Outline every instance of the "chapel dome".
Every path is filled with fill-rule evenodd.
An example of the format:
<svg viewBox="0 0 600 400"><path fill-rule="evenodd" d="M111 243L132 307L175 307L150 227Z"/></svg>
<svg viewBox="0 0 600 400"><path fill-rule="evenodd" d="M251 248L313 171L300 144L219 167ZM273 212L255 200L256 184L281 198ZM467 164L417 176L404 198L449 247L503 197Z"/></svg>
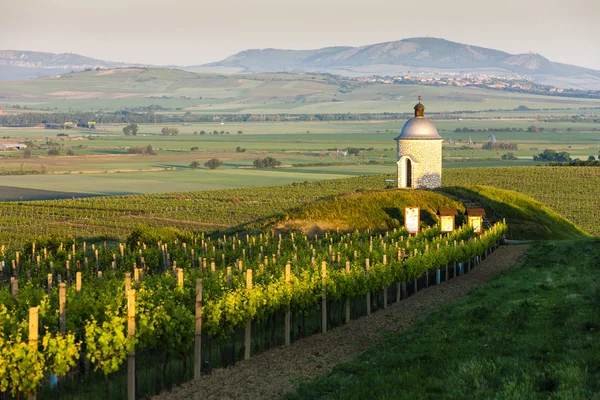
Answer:
<svg viewBox="0 0 600 400"><path fill-rule="evenodd" d="M415 117L407 121L403 127L401 133L394 140L430 140L443 139L438 133L437 129L433 123L424 117L424 106L420 102L414 107L415 111Z"/></svg>

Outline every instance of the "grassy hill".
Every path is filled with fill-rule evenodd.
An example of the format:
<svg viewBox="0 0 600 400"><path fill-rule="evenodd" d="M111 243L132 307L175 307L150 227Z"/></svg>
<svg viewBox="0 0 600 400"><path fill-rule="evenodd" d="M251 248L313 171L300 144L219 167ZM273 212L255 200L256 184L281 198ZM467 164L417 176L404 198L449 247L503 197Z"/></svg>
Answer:
<svg viewBox="0 0 600 400"><path fill-rule="evenodd" d="M427 112L441 112L495 110L513 110L523 105L533 109L550 108L576 109L586 107L600 107L600 101L596 100L524 94L472 87L445 87L399 84L367 84L328 74L296 73L229 75L206 73L201 74L172 69L148 68L123 68L119 69L71 73L22 81L0 81L0 105L6 110L15 105L32 109L51 110L103 110L107 111L155 106L160 106L167 112L219 113L292 114L410 112L419 94L427 101Z"/></svg>
<svg viewBox="0 0 600 400"><path fill-rule="evenodd" d="M510 228L509 239L539 240L552 239L579 239L588 237L588 234L549 208L527 196L513 191L478 186L444 188L443 192L415 190L397 190L393 189L370 191L339 196L310 203L298 208L261 220L257 223L246 224L233 229L265 229L274 228L280 231L294 231L299 230L312 234L336 230L344 231L363 230L388 230L405 226L403 211L405 206L419 206L421 210L421 223L428 226L437 224L436 211L441 208L453 208L458 210L459 214L456 218L457 227L465 223L465 204L455 200L467 194L469 199L477 201L479 205L485 208L488 216L501 215L507 222Z"/></svg>

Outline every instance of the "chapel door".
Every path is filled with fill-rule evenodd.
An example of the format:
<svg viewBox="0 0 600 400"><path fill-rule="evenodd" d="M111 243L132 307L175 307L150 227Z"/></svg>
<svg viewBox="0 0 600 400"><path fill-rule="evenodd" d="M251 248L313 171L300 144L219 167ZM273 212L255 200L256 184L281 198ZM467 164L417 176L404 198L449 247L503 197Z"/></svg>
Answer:
<svg viewBox="0 0 600 400"><path fill-rule="evenodd" d="M412 188L412 164L410 159L406 158L406 167L405 169L406 173L406 177L405 181L406 183L406 187L411 188Z"/></svg>

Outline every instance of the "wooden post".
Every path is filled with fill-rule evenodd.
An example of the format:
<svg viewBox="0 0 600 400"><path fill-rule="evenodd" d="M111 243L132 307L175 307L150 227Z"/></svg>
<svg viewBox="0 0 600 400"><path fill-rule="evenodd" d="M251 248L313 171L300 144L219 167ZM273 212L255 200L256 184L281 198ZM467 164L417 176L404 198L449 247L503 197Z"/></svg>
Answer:
<svg viewBox="0 0 600 400"><path fill-rule="evenodd" d="M181 289L183 289L184 281L183 269L182 268L178 268L177 271L177 277L178 287Z"/></svg>
<svg viewBox="0 0 600 400"><path fill-rule="evenodd" d="M39 324L38 326L39 318L39 312L38 307L33 307L29 309L29 347L34 351L38 351L38 340ZM35 391L28 394L28 400L36 400L36 395Z"/></svg>
<svg viewBox="0 0 600 400"><path fill-rule="evenodd" d="M18 279L11 277L11 292L12 296L17 296L19 291L18 284Z"/></svg>
<svg viewBox="0 0 600 400"><path fill-rule="evenodd" d="M326 291L326 271L327 263L323 261L322 264L322 320L322 333L326 333L327 331L327 314Z"/></svg>
<svg viewBox="0 0 600 400"><path fill-rule="evenodd" d="M50 295L51 294L52 286L53 275L51 274L47 274L48 288L48 295Z"/></svg>
<svg viewBox="0 0 600 400"><path fill-rule="evenodd" d="M126 295L128 294L131 289L131 273L129 272L128 271L125 275L125 291Z"/></svg>
<svg viewBox="0 0 600 400"><path fill-rule="evenodd" d="M367 316L371 314L371 295L370 291L367 291L366 296L366 298ZM367 282L369 278L370 264L370 260L367 258L365 261Z"/></svg>
<svg viewBox="0 0 600 400"><path fill-rule="evenodd" d="M386 309L387 309L388 297L388 289L389 288L385 287L383 289L383 308ZM387 266L387 259L385 253L383 256L383 265L386 266Z"/></svg>
<svg viewBox="0 0 600 400"><path fill-rule="evenodd" d="M245 331L245 345L244 350L245 348L244 359L249 361L251 354L251 319L247 323ZM252 270L248 269L246 272L246 286L247 290L252 290ZM230 268L229 269L230 272Z"/></svg>
<svg viewBox="0 0 600 400"><path fill-rule="evenodd" d="M64 336L66 332L66 285L63 281L59 285L59 331L62 336Z"/></svg>
<svg viewBox="0 0 600 400"><path fill-rule="evenodd" d="M199 379L201 375L201 333L202 311L202 279L196 279L196 295L195 318L195 331L194 354L194 379Z"/></svg>
<svg viewBox="0 0 600 400"><path fill-rule="evenodd" d="M82 272L78 271L76 273L76 288L77 296L80 297L81 295L82 277L81 273Z"/></svg>
<svg viewBox="0 0 600 400"><path fill-rule="evenodd" d="M232 286L232 280L231 267L227 267L227 277L228 287L231 288Z"/></svg>
<svg viewBox="0 0 600 400"><path fill-rule="evenodd" d="M288 307L285 316L285 345L288 346L291 344L291 313ZM287 286L288 290L291 290L290 286L291 284L291 267L290 263L287 263L285 269L285 282Z"/></svg>
<svg viewBox="0 0 600 400"><path fill-rule="evenodd" d="M345 319L346 323L349 323L351 319L350 310L351 312L350 305L350 298L348 298L346 299L345 310ZM347 277L348 276L350 275L350 262L346 262L346 267L345 271Z"/></svg>
<svg viewBox="0 0 600 400"><path fill-rule="evenodd" d="M132 348L127 357L128 362L127 377L128 400L135 400L135 348ZM135 336L135 290L130 290L127 295L128 303L127 301L128 309L127 307L128 323L128 336L132 341Z"/></svg>

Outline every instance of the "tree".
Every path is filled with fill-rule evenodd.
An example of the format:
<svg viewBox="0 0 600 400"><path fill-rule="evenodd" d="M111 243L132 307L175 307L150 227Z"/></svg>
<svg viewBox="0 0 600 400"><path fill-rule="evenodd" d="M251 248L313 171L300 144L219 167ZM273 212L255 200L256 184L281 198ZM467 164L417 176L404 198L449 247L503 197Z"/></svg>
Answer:
<svg viewBox="0 0 600 400"><path fill-rule="evenodd" d="M58 149L54 148L48 150L48 156L58 156L60 155L60 151Z"/></svg>
<svg viewBox="0 0 600 400"><path fill-rule="evenodd" d="M223 162L218 159L214 158L209 160L203 165L206 167L212 170L213 170L221 166Z"/></svg>
<svg viewBox="0 0 600 400"><path fill-rule="evenodd" d="M175 136L179 134L179 130L177 128L173 128L163 127L161 130L161 134L165 136Z"/></svg>
<svg viewBox="0 0 600 400"><path fill-rule="evenodd" d="M68 149L66 154L69 156L74 156L76 155L74 151L75 150L69 149Z"/></svg>
<svg viewBox="0 0 600 400"><path fill-rule="evenodd" d="M350 149L349 147L347 151L349 155L359 155L360 151L360 149L351 147Z"/></svg>
<svg viewBox="0 0 600 400"><path fill-rule="evenodd" d="M241 148L239 145L236 149L236 152L242 153L246 151L246 149L245 148Z"/></svg>
<svg viewBox="0 0 600 400"><path fill-rule="evenodd" d="M133 135L133 136L137 135L137 133L139 129L138 125L134 123L131 123L123 128L123 130L122 130L125 135Z"/></svg>
<svg viewBox="0 0 600 400"><path fill-rule="evenodd" d="M200 149L196 146L192 146L190 150L193 151L197 151Z"/></svg>
<svg viewBox="0 0 600 400"><path fill-rule="evenodd" d="M532 126L528 127L527 132L535 132L535 133L539 132L539 128L535 125L530 125Z"/></svg>
<svg viewBox="0 0 600 400"><path fill-rule="evenodd" d="M189 165L189 166L191 169L195 169L199 168L200 164L198 161L192 161Z"/></svg>
<svg viewBox="0 0 600 400"><path fill-rule="evenodd" d="M533 156L533 160L536 161L559 162L571 162L570 154L567 152L561 152L559 153L554 150L546 149L543 153L539 153L538 155Z"/></svg>
<svg viewBox="0 0 600 400"><path fill-rule="evenodd" d="M254 160L253 164L255 168L274 168L282 164L281 163L281 162L272 157L267 157L263 159L258 158Z"/></svg>
<svg viewBox="0 0 600 400"><path fill-rule="evenodd" d="M513 152L509 152L507 153L502 155L501 158L503 160L516 160L518 159Z"/></svg>
<svg viewBox="0 0 600 400"><path fill-rule="evenodd" d="M238 132L237 130L237 134L243 134L243 131L239 130Z"/></svg>
<svg viewBox="0 0 600 400"><path fill-rule="evenodd" d="M31 150L30 148L25 148L23 152L23 158L31 158L32 155Z"/></svg>

